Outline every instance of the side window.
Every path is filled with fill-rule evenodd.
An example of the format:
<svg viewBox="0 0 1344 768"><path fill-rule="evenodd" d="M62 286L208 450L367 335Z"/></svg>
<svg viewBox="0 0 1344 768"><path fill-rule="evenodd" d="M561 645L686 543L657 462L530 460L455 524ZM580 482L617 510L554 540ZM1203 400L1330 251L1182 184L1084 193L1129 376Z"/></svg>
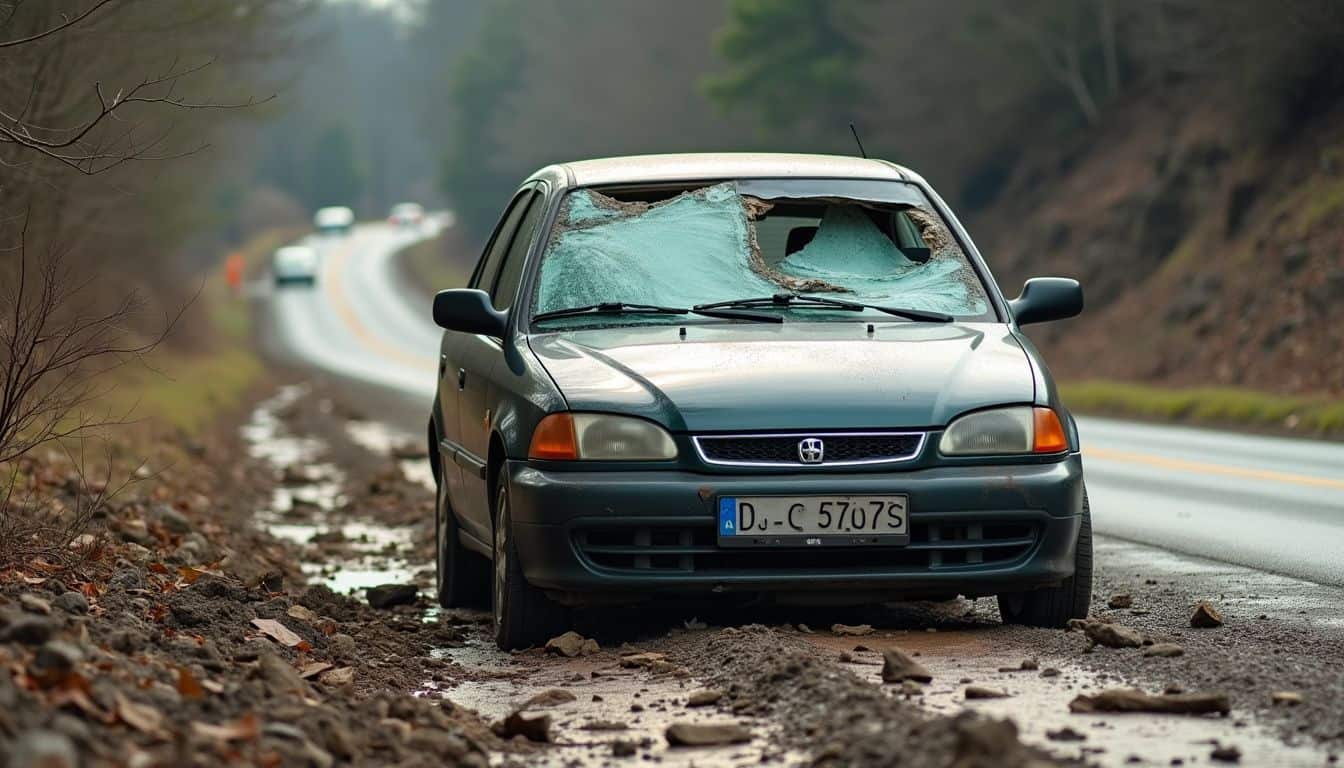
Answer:
<svg viewBox="0 0 1344 768"><path fill-rule="evenodd" d="M496 279L501 262L514 232L527 207L527 203L532 193L530 189L517 194L495 230L476 269L469 287L489 291Z"/></svg>
<svg viewBox="0 0 1344 768"><path fill-rule="evenodd" d="M492 302L497 309L503 311L511 307L520 283L527 253L545 208L543 195L534 192L526 212L513 237L492 293Z"/></svg>

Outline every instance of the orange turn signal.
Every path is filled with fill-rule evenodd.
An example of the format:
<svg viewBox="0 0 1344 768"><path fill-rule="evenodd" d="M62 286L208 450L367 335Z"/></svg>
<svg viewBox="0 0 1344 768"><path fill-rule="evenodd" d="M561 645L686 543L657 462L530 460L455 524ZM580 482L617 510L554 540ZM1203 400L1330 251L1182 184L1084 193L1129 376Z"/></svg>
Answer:
<svg viewBox="0 0 1344 768"><path fill-rule="evenodd" d="M579 458L578 449L573 417L567 412L549 414L539 422L533 433L529 449L529 458L548 460L575 460Z"/></svg>
<svg viewBox="0 0 1344 768"><path fill-rule="evenodd" d="M1035 407L1034 412L1034 438L1033 453L1058 453L1066 450L1068 446L1067 438L1059 418L1052 409L1044 407Z"/></svg>

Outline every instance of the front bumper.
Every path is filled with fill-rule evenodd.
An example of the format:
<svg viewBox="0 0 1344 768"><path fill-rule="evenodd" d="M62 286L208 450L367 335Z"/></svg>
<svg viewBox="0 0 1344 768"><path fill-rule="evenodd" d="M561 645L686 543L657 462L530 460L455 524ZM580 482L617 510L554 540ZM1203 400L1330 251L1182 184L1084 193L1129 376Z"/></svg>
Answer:
<svg viewBox="0 0 1344 768"><path fill-rule="evenodd" d="M527 580L569 603L713 592L807 593L807 599L831 596L856 600L989 595L1056 584L1072 575L1083 500L1082 458L1075 453L1057 462L1019 465L941 467L902 472L765 475L707 475L681 471L556 471L512 460L507 463L514 540ZM717 545L716 497L723 495L796 494L800 495L885 494L908 493L911 541L907 546L776 548L722 548Z"/></svg>

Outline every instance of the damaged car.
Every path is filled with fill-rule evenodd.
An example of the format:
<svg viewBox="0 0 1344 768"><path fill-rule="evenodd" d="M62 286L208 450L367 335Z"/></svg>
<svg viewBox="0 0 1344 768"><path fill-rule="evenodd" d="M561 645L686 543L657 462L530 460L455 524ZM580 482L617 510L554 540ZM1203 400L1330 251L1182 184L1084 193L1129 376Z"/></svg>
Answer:
<svg viewBox="0 0 1344 768"><path fill-rule="evenodd" d="M508 204L466 288L440 291L433 301L433 318L444 330L427 441L435 480L438 593L443 606L491 604L497 643L504 649L529 646L566 629L571 608L688 595L836 604L996 596L1005 622L1056 627L1087 615L1091 588L1091 531L1077 428L1023 325L1075 316L1084 306L1080 285L1066 277L1029 279L1016 299L1005 299L964 228L926 181L907 168L875 159L802 155L694 154L589 160L545 167L524 182Z"/></svg>

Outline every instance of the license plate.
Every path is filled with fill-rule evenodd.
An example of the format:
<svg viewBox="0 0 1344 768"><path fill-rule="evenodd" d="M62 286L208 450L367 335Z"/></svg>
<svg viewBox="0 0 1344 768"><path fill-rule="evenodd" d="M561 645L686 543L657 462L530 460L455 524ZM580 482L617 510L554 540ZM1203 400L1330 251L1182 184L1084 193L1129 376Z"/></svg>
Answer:
<svg viewBox="0 0 1344 768"><path fill-rule="evenodd" d="M908 497L904 495L879 496L759 496L718 498L718 540L721 546L846 546L876 544L902 545L909 543L908 512Z"/></svg>

